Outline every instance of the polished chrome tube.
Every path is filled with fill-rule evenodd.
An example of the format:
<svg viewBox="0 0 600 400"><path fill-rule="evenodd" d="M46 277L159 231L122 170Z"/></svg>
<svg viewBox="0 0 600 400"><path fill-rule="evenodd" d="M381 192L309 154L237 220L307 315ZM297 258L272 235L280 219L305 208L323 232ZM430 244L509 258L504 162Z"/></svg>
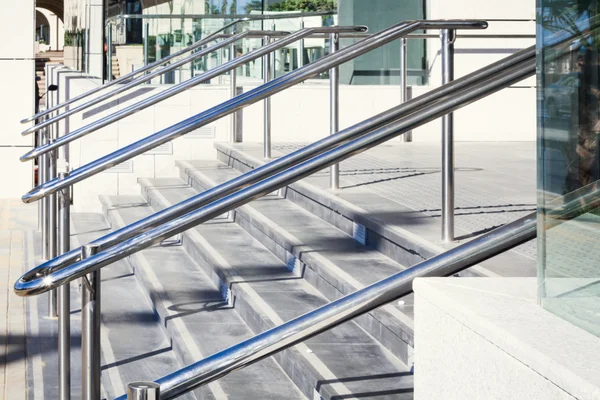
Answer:
<svg viewBox="0 0 600 400"><path fill-rule="evenodd" d="M407 63L408 55L408 41L406 37L400 38L400 66L399 70L400 90L400 103L405 103L408 99L408 82L408 61ZM408 132L403 135L403 142L412 142L412 132Z"/></svg>
<svg viewBox="0 0 600 400"><path fill-rule="evenodd" d="M471 241L416 265L307 313L179 370L155 381L160 385L160 400L166 400L175 398L198 387L223 377L232 372L248 366L370 311L411 293L414 279L425 277L443 277L450 276L528 241L536 237L536 212L526 216ZM123 395L116 400L126 400Z"/></svg>
<svg viewBox="0 0 600 400"><path fill-rule="evenodd" d="M234 98L237 93L237 79L236 67L230 71L230 98ZM237 135L237 117L235 113L231 115L230 127L231 131L230 136L230 142L235 144ZM229 61L233 61L236 57L236 46L234 42L230 46L230 54Z"/></svg>
<svg viewBox="0 0 600 400"><path fill-rule="evenodd" d="M42 260L50 260L49 254L48 239L49 232L48 227L48 220L49 216L48 203L49 199L45 196L42 200L41 205L42 213L41 211L42 225L41 237L42 245ZM38 183L42 185L49 181L48 166L48 154L44 154L38 157ZM40 143L46 143L47 139L46 138L47 130L41 131L41 139Z"/></svg>
<svg viewBox="0 0 600 400"><path fill-rule="evenodd" d="M215 201L180 217L171 220L153 229L118 244L89 258L80 261L47 275L31 279L31 271L20 279L15 285L15 292L22 296L42 293L110 264L213 218L288 185L338 162L376 146L401 134L438 118L448 113L489 95L499 90L534 74L535 70L535 60L528 60L480 83L426 107L408 116L302 163Z"/></svg>
<svg viewBox="0 0 600 400"><path fill-rule="evenodd" d="M299 42L299 54L298 67L300 68L304 66L304 59L305 43L303 38ZM304 29L305 28L305 24L303 19L302 17L300 24L300 29Z"/></svg>
<svg viewBox="0 0 600 400"><path fill-rule="evenodd" d="M351 59L355 58L417 29L432 29L449 26L457 28L464 26L474 29L488 26L484 21L420 21L406 22L392 27L359 42L345 48L337 53L326 56L321 59L225 102L219 105L116 151L93 162L87 164L73 171L66 182L51 181L34 189L21 198L26 203L36 200L60 189L62 185L71 185L112 167L170 141L200 127L212 122L305 80L319 73L326 71ZM261 56L278 48L283 47L282 42L286 45L298 39L308 32L341 32L343 28L328 28L311 28L298 32L260 49L236 59L236 63L243 59L245 63L248 58ZM61 138L60 140L73 140L72 133ZM227 63L219 68L229 70L232 66ZM29 155L36 157L31 151ZM344 29L358 29L354 27Z"/></svg>
<svg viewBox="0 0 600 400"><path fill-rule="evenodd" d="M51 259L57 257L57 200L57 196L55 193L48 196L47 208L48 210L48 257ZM54 318L58 317L58 294L56 289L49 292L48 313L49 317ZM56 178L57 161L55 151L48 153L48 178L50 181ZM50 144L54 139L49 139Z"/></svg>
<svg viewBox="0 0 600 400"><path fill-rule="evenodd" d="M35 126L29 128L22 132L22 135L28 135L42 128L53 124L65 118L80 112L113 97L118 94L139 86L142 83L147 82L158 76L160 76L169 71L180 67L190 62L225 46L231 43L241 39L250 33L244 32L229 38L210 47L195 52L183 59L156 70L150 73L141 76L128 83L121 86L112 91L88 101L78 106L72 108Z"/></svg>
<svg viewBox="0 0 600 400"><path fill-rule="evenodd" d="M109 82L113 81L113 72L112 67L113 69L112 60L113 47L112 40L112 27L109 23L107 26L107 75L106 80ZM26 120L23 120L22 123L27 122ZM107 86L103 86L104 88ZM90 95L85 94L88 96Z"/></svg>
<svg viewBox="0 0 600 400"><path fill-rule="evenodd" d="M101 398L101 363L100 352L101 316L101 269L95 269L87 275L82 277L82 342L81 346L82 358L82 399L87 400L96 400ZM84 260L94 256L99 250L98 246L86 245L82 247L82 259Z"/></svg>
<svg viewBox="0 0 600 400"><path fill-rule="evenodd" d="M309 36L314 32L328 31L332 29L347 29L364 30L364 27L341 28L332 28L324 27L322 28L311 28L291 34L273 43L266 47L262 47L254 51L244 55L231 62L225 63L191 79L173 86L168 89L156 94L78 129L63 136L53 144L32 150L20 158L21 161L28 161L42 153L61 146L95 131L160 102L165 99L169 98L201 83L209 80L262 56L268 52L283 47L295 41L299 37ZM238 35L244 35L245 31L227 39L212 47L211 51L229 44L235 42ZM278 33L270 32L271 36Z"/></svg>
<svg viewBox="0 0 600 400"><path fill-rule="evenodd" d="M143 46L144 66L145 66L149 64L149 24L147 21L145 24L144 22L143 35Z"/></svg>
<svg viewBox="0 0 600 400"><path fill-rule="evenodd" d="M454 135L454 131L453 112L442 117L442 196L442 241L446 242L450 242L454 241L454 227L455 188ZM442 63L442 84L446 84L450 82L454 79L454 53L455 31L450 29L443 29L440 34L442 45L441 55Z"/></svg>
<svg viewBox="0 0 600 400"><path fill-rule="evenodd" d="M59 400L69 400L71 396L71 387L70 354L71 350L70 335L71 331L70 326L70 284L66 284L58 287L58 302L59 306L58 321L58 352ZM70 201L69 188L64 188L59 195L59 222L58 226L59 238L59 254L66 254L70 249ZM65 179L69 174L62 171L59 175L59 179Z"/></svg>
<svg viewBox="0 0 600 400"><path fill-rule="evenodd" d="M339 65L330 70L330 135L335 135L339 130ZM330 185L331 189L335 190L339 189L339 164L335 164L330 167ZM331 33L330 38L330 50L331 54L335 54L339 49L339 34L335 33Z"/></svg>
<svg viewBox="0 0 600 400"><path fill-rule="evenodd" d="M30 117L23 119L20 123L27 123L65 107L71 104L107 88L126 81L144 72L151 70L168 62L173 59L202 46L213 40L213 38L230 27L235 25L238 23L249 20L251 18L241 18L226 25L205 38L187 47L142 68L131 72L115 80L109 82L97 88L91 90L66 101L49 108Z"/></svg>
<svg viewBox="0 0 600 400"><path fill-rule="evenodd" d="M133 382L128 384L127 395L127 400L159 400L160 396L160 385L153 382Z"/></svg>
<svg viewBox="0 0 600 400"><path fill-rule="evenodd" d="M384 126L410 113L417 112L430 103L435 102L459 90L478 84L483 80L491 77L506 69L535 59L535 45L458 79L447 85L437 88L407 102L343 130L332 136L327 137L289 154L276 159L266 164L181 202L169 208L160 211L144 219L90 242L104 250L172 219L182 216L195 209L257 182L318 155L338 145L344 144L373 130ZM81 250L77 249L44 263L24 275L20 281L25 282L48 274L78 260Z"/></svg>
<svg viewBox="0 0 600 400"><path fill-rule="evenodd" d="M271 159L271 97L266 97L263 101L263 123L264 127L263 138L263 155L265 159ZM268 84L271 79L271 53L268 53L263 56L263 80L264 84ZM267 46L270 42L270 35L265 35L263 39L263 46Z"/></svg>

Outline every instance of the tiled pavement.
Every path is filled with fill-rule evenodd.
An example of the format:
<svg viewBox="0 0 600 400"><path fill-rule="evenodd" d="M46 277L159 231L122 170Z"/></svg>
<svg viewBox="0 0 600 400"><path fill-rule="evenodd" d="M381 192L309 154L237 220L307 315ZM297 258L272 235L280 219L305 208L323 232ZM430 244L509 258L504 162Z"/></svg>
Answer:
<svg viewBox="0 0 600 400"><path fill-rule="evenodd" d="M29 257L34 252L27 247L33 244L33 238L34 232L37 228L37 207L33 205L23 205L20 200L0 200L0 277L0 342L1 348L0 363L1 379L0 400L5 399L16 400L28 398L26 376L27 365L26 358L26 300L15 295L12 289L14 281L23 273Z"/></svg>

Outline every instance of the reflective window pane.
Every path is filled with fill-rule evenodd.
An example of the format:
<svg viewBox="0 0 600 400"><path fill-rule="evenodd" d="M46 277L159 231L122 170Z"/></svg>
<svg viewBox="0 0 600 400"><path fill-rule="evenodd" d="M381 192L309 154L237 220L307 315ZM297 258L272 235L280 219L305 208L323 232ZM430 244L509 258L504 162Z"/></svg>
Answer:
<svg viewBox="0 0 600 400"><path fill-rule="evenodd" d="M539 117L539 197L540 223L538 229L539 298L543 307L600 337L600 211L598 197L600 170L599 146L600 134L600 2L588 0L567 1L559 0L541 0L538 11L539 81L538 111Z"/></svg>

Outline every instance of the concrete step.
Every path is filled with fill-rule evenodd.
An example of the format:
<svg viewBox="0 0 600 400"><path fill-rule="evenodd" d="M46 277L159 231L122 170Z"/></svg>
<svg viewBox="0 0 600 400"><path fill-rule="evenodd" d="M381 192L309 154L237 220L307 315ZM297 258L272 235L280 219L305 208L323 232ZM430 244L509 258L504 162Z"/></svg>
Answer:
<svg viewBox="0 0 600 400"><path fill-rule="evenodd" d="M202 266L208 267L206 274L215 274L227 287L237 311L254 332L259 333L325 304L330 301L303 278L305 271L289 266L274 255L253 236L229 218L222 218L194 228L183 234L182 245L195 260L203 260ZM412 399L412 377L407 366L358 325L354 322L349 322L279 354L274 357L307 397L328 399L371 397L381 399ZM198 192L181 180L175 178L151 179L140 179L146 199L157 210L179 202Z"/></svg>
<svg viewBox="0 0 600 400"><path fill-rule="evenodd" d="M357 184L334 192L326 188L329 177L327 170L288 186L284 197L351 236L358 232L368 245L402 265L411 266L450 249L464 241L467 241L483 232L473 232L460 240L449 244L439 241L440 223L437 218L433 218L430 212L409 207L398 200ZM537 268L535 256L535 246L525 244L511 251L503 253L478 265L461 272L459 276L502 277L535 276ZM216 143L217 159L241 172L245 172L265 163L260 157L263 148L254 143L242 144ZM523 202L518 200L515 204L488 210L484 218L489 222L494 220L493 216L514 216L514 218L502 218L500 225L532 211L523 209L517 203ZM423 186L401 195L408 196L436 196L439 189ZM426 162L432 162L423 156L416 156L407 151L403 154L408 158L403 165L412 165L422 159ZM487 208L468 210L466 218L475 217ZM290 151L274 150L273 156L278 157ZM281 145L279 147L297 149L297 145ZM378 165L390 165L394 163L382 161ZM490 199L479 198L475 201L478 206L481 201ZM392 179L381 179L381 184L385 181L396 182ZM348 170L347 174L352 175L352 171ZM382 174L385 178L391 174Z"/></svg>
<svg viewBox="0 0 600 400"><path fill-rule="evenodd" d="M345 233L286 199L278 196L269 196L253 202L236 210L236 222L266 247L282 261L304 271L304 278L330 300L334 300L405 269L406 268L376 251L364 245ZM414 347L413 312L413 295L402 298L402 307L396 303L382 307L363 317L357 319L358 324L406 364L412 366L412 351ZM202 191L238 176L239 172L218 161L178 161L178 165L182 179L197 190Z"/></svg>
<svg viewBox="0 0 600 400"><path fill-rule="evenodd" d="M167 244L145 250L130 257L130 261L135 267L135 275L152 304L177 356L183 364L187 365L226 348L254 335L224 296L227 290L214 275L210 278L203 271L209 270L207 266L200 267L201 260L191 258L181 246ZM276 363L270 358L201 388L203 399L304 399L303 395ZM114 229L119 228L152 214L153 210L141 196L112 196L101 198L104 210ZM155 379L165 374L157 374L151 379Z"/></svg>
<svg viewBox="0 0 600 400"><path fill-rule="evenodd" d="M102 331L101 335L102 357L102 381L106 398L114 398L126 393L127 383L135 381L150 381L182 367L183 364L179 362L169 340L162 328L160 319L136 279L133 268L127 260L121 260L102 270ZM103 215L95 213L72 213L72 246L79 246L107 233L109 226ZM78 281L72 284L73 308L79 310L75 313L79 318L72 323L80 327L80 311L81 287ZM191 392L181 398L192 400L198 398ZM74 382L81 382L80 374L71 376ZM80 358L72 360L80 365Z"/></svg>

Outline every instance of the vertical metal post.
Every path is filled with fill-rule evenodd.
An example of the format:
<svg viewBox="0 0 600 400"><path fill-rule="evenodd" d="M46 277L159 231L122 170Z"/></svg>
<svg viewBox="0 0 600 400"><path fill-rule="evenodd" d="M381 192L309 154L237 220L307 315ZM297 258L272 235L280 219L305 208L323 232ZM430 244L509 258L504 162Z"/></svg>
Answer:
<svg viewBox="0 0 600 400"><path fill-rule="evenodd" d="M304 64L304 57L305 43L303 38L299 42L299 54L298 67L301 68ZM303 30L305 26L303 18L301 16L300 29Z"/></svg>
<svg viewBox="0 0 600 400"><path fill-rule="evenodd" d="M37 186L43 183L42 180L42 158L43 157L39 156L36 161L37 161L37 173L36 171L37 178L35 182L34 181L34 186ZM38 230L42 232L43 226L43 219L45 214L42 202L40 201L38 204ZM38 147L42 145L43 138L43 134L41 130L39 130L35 133L34 148Z"/></svg>
<svg viewBox="0 0 600 400"><path fill-rule="evenodd" d="M49 233L48 228L48 198L44 196L41 200L41 206L42 210L41 214L42 230L42 257L44 261L49 260L49 256L48 237ZM42 184L48 181L48 153L40 155L38 163L38 168L39 184ZM40 131L41 137L40 145L45 145L47 142L48 129L46 128ZM51 292L49 292L49 296L51 296Z"/></svg>
<svg viewBox="0 0 600 400"><path fill-rule="evenodd" d="M400 38L400 67L399 71L400 81L400 102L403 103L408 100L407 77L408 73L407 60L407 37ZM412 131L403 134L403 142L412 142Z"/></svg>
<svg viewBox="0 0 600 400"><path fill-rule="evenodd" d="M112 25L108 23L107 38L107 78L108 82L113 80L112 61L113 46L112 43Z"/></svg>
<svg viewBox="0 0 600 400"><path fill-rule="evenodd" d="M339 128L339 67L337 66L330 70L330 135L333 135L338 132ZM330 167L330 181L331 189L339 189L339 164L335 164ZM335 33L330 33L330 54L336 53L339 49L339 34Z"/></svg>
<svg viewBox="0 0 600 400"><path fill-rule="evenodd" d="M160 394L160 385L154 382L133 382L128 384L127 396L127 400L159 400Z"/></svg>
<svg viewBox="0 0 600 400"><path fill-rule="evenodd" d="M101 364L100 357L101 306L101 269L97 270L83 277L82 278L82 399L87 400L95 400L100 399ZM85 259L94 255L99 252L99 246L87 245L82 247L81 259Z"/></svg>
<svg viewBox="0 0 600 400"><path fill-rule="evenodd" d="M146 22L144 25L143 32L143 44L144 66L147 66L149 63L149 23Z"/></svg>
<svg viewBox="0 0 600 400"><path fill-rule="evenodd" d="M445 242L450 242L454 240L454 197L455 193L454 166L453 114L451 113L442 118L442 240ZM442 51L441 49L442 67L442 84L446 84L450 82L454 79L454 53L455 31L446 29L441 31Z"/></svg>
<svg viewBox="0 0 600 400"><path fill-rule="evenodd" d="M264 101L264 159L271 159L271 98L267 97ZM268 83L271 79L271 53L267 53L263 58L263 77L264 83ZM268 45L270 41L270 36L266 35L263 39L263 46Z"/></svg>
<svg viewBox="0 0 600 400"><path fill-rule="evenodd" d="M47 197L48 227L48 259L54 259L57 255L57 198L56 194L52 194ZM58 312L57 289L54 289L49 292L49 300L48 309L49 316L54 318L58 316ZM56 176L56 151L51 151L47 153L48 166L47 175L48 180L53 180ZM48 143L52 143L55 139L49 139Z"/></svg>
<svg viewBox="0 0 600 400"><path fill-rule="evenodd" d="M71 385L70 382L71 378L70 371L70 290L70 284L66 283L59 287L58 291L59 315L58 345L59 365L59 400L70 400ZM66 254L70 249L70 197L69 188L66 188L59 192L59 221L58 225L59 237L59 254ZM60 172L58 176L61 181L68 177L68 172Z"/></svg>
<svg viewBox="0 0 600 400"><path fill-rule="evenodd" d="M236 70L235 68L230 71L230 98L234 98L237 93L237 77ZM231 127L230 142L232 143L236 142L237 124L237 112L231 113ZM236 58L236 46L233 42L230 46L230 58L229 56L230 62Z"/></svg>

